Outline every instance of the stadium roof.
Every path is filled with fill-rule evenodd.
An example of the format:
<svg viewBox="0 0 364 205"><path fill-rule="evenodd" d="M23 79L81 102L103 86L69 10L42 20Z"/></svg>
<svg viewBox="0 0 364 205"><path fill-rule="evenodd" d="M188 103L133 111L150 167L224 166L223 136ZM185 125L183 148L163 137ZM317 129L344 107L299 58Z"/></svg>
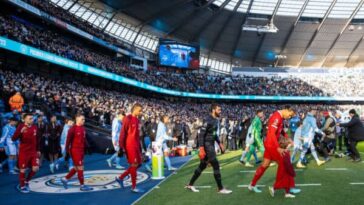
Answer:
<svg viewBox="0 0 364 205"><path fill-rule="evenodd" d="M219 68L226 72L230 71L230 65L237 66L283 66L306 67L364 67L364 45L363 41L364 35L364 0L172 0L100 0L109 6L100 9L113 8L107 16L107 21L98 23L105 31L124 38L130 43L140 47L144 47L151 51L155 51L159 37L175 38L187 42L197 42L201 45L202 51L201 64ZM279 30L277 33L261 33L241 30L244 25L267 25L271 20ZM131 25L126 24L113 13L121 13L137 20ZM76 4L87 5L91 7L96 6L95 0L89 1L78 0ZM59 6L61 1L64 5L74 0L50 0ZM114 26L117 22L124 25L122 30ZM74 9L70 3L69 10ZM92 23L97 23L97 17Z"/></svg>

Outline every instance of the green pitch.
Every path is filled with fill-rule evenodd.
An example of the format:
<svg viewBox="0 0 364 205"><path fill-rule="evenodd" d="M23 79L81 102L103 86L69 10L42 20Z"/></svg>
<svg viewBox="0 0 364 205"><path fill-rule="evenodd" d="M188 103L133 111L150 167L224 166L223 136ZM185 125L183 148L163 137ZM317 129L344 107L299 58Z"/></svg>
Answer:
<svg viewBox="0 0 364 205"><path fill-rule="evenodd" d="M224 186L234 191L231 195L221 195L216 193L216 187L211 168L206 169L194 186L202 186L199 193L193 193L184 189L184 185L187 184L199 162L196 156L174 175L170 177L136 203L139 205L186 205L213 205L217 204L226 205L230 204L267 205L285 204L290 205L309 205L313 204L322 205L340 205L344 204L359 205L364 205L364 163L359 163L355 164L346 160L345 158L335 159L319 168L312 159L307 168L301 171L297 171L296 184L303 184L307 186L298 187L303 191L294 199L285 199L283 190L278 191L273 199L269 194L268 189L274 182L276 167L270 167L266 172L257 185L266 185L262 187L263 193L258 194L249 192L247 188L238 187L238 185L248 185L253 176L255 168L246 168L238 162L241 151L234 151L218 157L220 162L222 177ZM349 183L363 183L360 185L352 185Z"/></svg>

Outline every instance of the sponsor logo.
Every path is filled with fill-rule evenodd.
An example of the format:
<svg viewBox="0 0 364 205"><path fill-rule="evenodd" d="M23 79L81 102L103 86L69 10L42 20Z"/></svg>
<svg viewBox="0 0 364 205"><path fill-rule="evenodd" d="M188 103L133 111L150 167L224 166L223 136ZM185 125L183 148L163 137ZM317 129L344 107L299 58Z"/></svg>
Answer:
<svg viewBox="0 0 364 205"><path fill-rule="evenodd" d="M0 39L0 45L4 47L6 46L6 40L2 39Z"/></svg>
<svg viewBox="0 0 364 205"><path fill-rule="evenodd" d="M79 182L77 176L74 177L68 181L68 189L64 189L60 179L66 175L66 173L60 174L50 175L34 179L29 182L29 187L32 192L47 193L57 194L76 193L82 192L80 188ZM84 176L85 180L85 184L95 189L90 192L112 190L120 188L119 184L115 181L115 178L125 171L123 170L97 170L93 171L85 171ZM149 175L142 172L137 172L137 184L147 181L149 179ZM124 187L128 187L131 186L131 179L127 176L124 180Z"/></svg>
<svg viewBox="0 0 364 205"><path fill-rule="evenodd" d="M21 45L20 48L20 52L24 54L28 53L27 52L27 47L25 45Z"/></svg>

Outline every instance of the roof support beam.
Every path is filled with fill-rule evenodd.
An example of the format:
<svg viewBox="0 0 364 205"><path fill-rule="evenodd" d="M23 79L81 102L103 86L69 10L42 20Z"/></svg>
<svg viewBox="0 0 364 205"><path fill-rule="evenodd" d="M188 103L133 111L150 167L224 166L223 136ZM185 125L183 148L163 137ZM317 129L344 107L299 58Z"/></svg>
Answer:
<svg viewBox="0 0 364 205"><path fill-rule="evenodd" d="M296 67L299 67L301 64L308 51L308 50L311 46L317 35L321 29L325 21L328 17L331 12L337 1L338 0L333 0L329 8L326 12L324 17L320 23L318 27L315 31L315 32L312 36L307 46L306 47L304 52L300 58L300 59L297 64Z"/></svg>
<svg viewBox="0 0 364 205"><path fill-rule="evenodd" d="M101 31L104 31L110 23L112 20L116 15L118 11L115 11L111 17L102 29Z"/></svg>
<svg viewBox="0 0 364 205"><path fill-rule="evenodd" d="M350 24L352 20L356 15L361 8L364 3L364 0L361 0L358 5L349 18L346 22L344 26L331 45L329 49L325 55L324 59L323 59L321 64L320 67L322 67L324 66L329 55L331 55L332 52L334 47L338 41L341 37L342 35Z"/></svg>
<svg viewBox="0 0 364 205"><path fill-rule="evenodd" d="M355 52L356 52L361 43L364 41L364 34L363 36L357 43L349 55L346 63L344 66L344 67L348 67L350 60Z"/></svg>
<svg viewBox="0 0 364 205"><path fill-rule="evenodd" d="M132 45L134 45L137 38L145 26L146 25L162 15L166 13L171 12L172 9L178 7L185 5L193 1L194 0L179 0L179 1L168 6L160 10L149 17L144 21L137 26L135 27L139 27L137 34L134 39L132 43Z"/></svg>
<svg viewBox="0 0 364 205"><path fill-rule="evenodd" d="M187 25L185 24L191 20L191 19L196 18L196 15L202 10L206 8L214 2L216 0L209 0L206 4L200 7L194 9L194 11L192 12L185 18L181 21L173 28L168 32L167 32L166 36L172 35L181 28L185 25Z"/></svg>
<svg viewBox="0 0 364 205"><path fill-rule="evenodd" d="M197 39L201 34L215 19L221 12L224 8L231 0L225 0L223 4L219 7L218 11L215 11L212 16L213 17L211 17L201 26L200 27L197 32L195 32L189 40L190 42L192 41L196 41Z"/></svg>
<svg viewBox="0 0 364 205"><path fill-rule="evenodd" d="M256 62L256 61L258 58L258 56L262 47L262 46L264 43L267 33L264 33L262 37L258 47L257 48L254 56L253 57L252 66L255 66ZM273 12L271 18L270 16L269 23L272 24L273 24L274 18L276 15L279 7L280 7L282 0L278 0L278 1Z"/></svg>
<svg viewBox="0 0 364 205"><path fill-rule="evenodd" d="M68 11L77 3L78 3L79 0L77 0L66 10Z"/></svg>
<svg viewBox="0 0 364 205"><path fill-rule="evenodd" d="M248 6L247 11L244 17L243 18L241 23L239 27L238 28L238 34L234 41L233 48L231 51L231 58L230 60L232 65L232 62L235 51L236 50L239 43L240 37L241 39L242 29L243 26L246 22L246 20L249 14L254 1L255 0L250 0L250 2Z"/></svg>
<svg viewBox="0 0 364 205"><path fill-rule="evenodd" d="M145 0L134 0L130 2L125 5L121 8L120 8L117 10L124 11L128 9L131 7L143 2L145 2Z"/></svg>
<svg viewBox="0 0 364 205"><path fill-rule="evenodd" d="M289 32L285 39L284 43L281 48L280 51L279 55L282 55L284 52L291 37L301 17L303 13L306 8L309 1L310 0L305 0L305 1L297 17L295 22L291 27ZM278 65L279 59L276 59L274 66L275 68Z"/></svg>
<svg viewBox="0 0 364 205"><path fill-rule="evenodd" d="M232 17L233 17L235 13L236 15L237 10L240 6L242 4L243 0L239 0L238 2L231 13L230 14L229 16L225 21L223 25L217 33L217 34L212 42L212 46L210 48L208 52L208 56L210 56L210 53L214 50L217 43L220 39L220 38L226 27L230 21Z"/></svg>

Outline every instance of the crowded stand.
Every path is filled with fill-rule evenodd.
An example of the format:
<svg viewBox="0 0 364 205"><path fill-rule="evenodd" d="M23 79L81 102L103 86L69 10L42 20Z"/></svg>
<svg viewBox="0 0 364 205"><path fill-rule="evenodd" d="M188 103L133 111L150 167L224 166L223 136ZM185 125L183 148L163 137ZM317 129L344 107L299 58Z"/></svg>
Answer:
<svg viewBox="0 0 364 205"><path fill-rule="evenodd" d="M135 69L115 58L115 56L100 53L84 44L80 42L73 42L70 37L66 37L62 34L37 25L33 24L18 17L2 15L0 19L1 28L0 35L70 59L77 61L114 73L143 82L165 88L181 91L203 93L247 95L267 95L290 96L328 96L349 97L362 96L364 91L363 84L353 84L352 82L361 78L361 76L351 74L331 75L329 77L319 79L303 75L299 76L279 77L224 76L214 76L206 74L192 73L179 74L174 72L163 72L153 69L146 71ZM336 86L338 82L342 86Z"/></svg>
<svg viewBox="0 0 364 205"><path fill-rule="evenodd" d="M305 180L313 176L319 179L324 171L346 171L357 168L362 164L361 153L364 144L364 105L362 100L350 100L355 98L363 99L364 91L363 76L355 72L322 72L323 76L311 72L265 74L262 68L250 68L263 71L249 75L249 71L225 74L209 72L189 67L166 67L154 61L149 62L146 69L135 68L125 56L120 57L116 52L75 35L48 22L16 9L14 5L8 9L0 9L0 36L41 50L81 63L136 81L135 84L120 81L90 72L79 70L29 55L22 51L16 52L0 44L0 148L0 177L18 175L16 186L13 178L6 179L21 193L46 192L54 187L56 194L101 191L99 197L104 197L102 193L115 189L130 187L136 197L124 204L136 203L145 196L139 194L164 188L161 180L183 176L184 184L172 184L193 193L212 188L205 179L210 176L215 179L218 194L228 195L234 191L231 187L246 188L250 192L260 194L263 186L259 181L269 168L277 166L276 181L273 186L267 185L269 193L274 198L278 189L284 189L284 198L294 198L308 187L314 186L321 188L321 184L304 184ZM48 1L26 0L23 1L107 42L124 49L131 47L90 24L71 15ZM240 176L252 173L250 184L237 185L234 177L238 172ZM193 58L199 51L190 56L178 55L175 61ZM221 183L227 169L231 178ZM302 178L302 169L314 172ZM177 47L195 48L181 42ZM180 95L163 92L161 88L176 92ZM154 90L143 85L153 85L160 88ZM44 180L45 188L40 188L40 178ZM123 197L129 197L129 193L123 192ZM301 184L295 182L295 178L299 178ZM348 167L336 168L337 164ZM242 98L228 98L234 95ZM199 177L204 178L202 182L198 182ZM74 199L80 201L76 193ZM212 95L196 95L203 93Z"/></svg>

